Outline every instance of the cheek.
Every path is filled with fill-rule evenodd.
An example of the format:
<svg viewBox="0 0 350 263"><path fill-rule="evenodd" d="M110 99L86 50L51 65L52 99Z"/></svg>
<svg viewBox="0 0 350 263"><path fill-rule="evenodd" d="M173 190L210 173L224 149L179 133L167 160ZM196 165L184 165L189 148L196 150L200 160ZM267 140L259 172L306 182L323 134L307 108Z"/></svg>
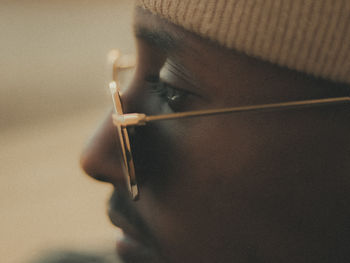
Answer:
<svg viewBox="0 0 350 263"><path fill-rule="evenodd" d="M286 112L282 113L265 113L233 118L217 118L207 122L204 120L191 128L181 143L177 147L177 151L181 153L176 159L178 163L178 171L173 182L180 189L182 195L190 195L192 199L198 201L208 199L214 210L219 202L231 208L230 211L235 211L236 206L250 205L244 211L252 209L252 213L268 210L275 214L277 222L284 215L287 209L301 210L307 207L319 209L315 204L329 196L329 187L335 188L341 186L349 167L349 142L344 133L339 132L339 126L331 121L332 115L325 112L305 114L301 112ZM339 177L330 176L339 173ZM325 198L321 196L326 193Z"/></svg>
<svg viewBox="0 0 350 263"><path fill-rule="evenodd" d="M221 250L221 256L247 255L247 249L260 247L266 254L273 253L278 243L282 251L292 247L303 246L303 242L311 242L315 235L309 231L310 227L318 229L333 221L330 211L337 212L340 207L333 202L343 197L336 192L344 188L342 179L329 179L333 168L340 165L339 160L349 146L344 146L345 138L332 139L337 128L324 121L317 121L318 115L311 115L306 118L294 113L281 114L256 114L242 118L237 117L229 118L220 117L203 119L194 122L186 121L176 125L166 124L161 129L171 141L163 140L168 147L163 153L155 152L154 157L169 159L161 185L167 191L159 191L156 195L149 188L145 190L146 200L159 210L158 216L151 215L149 211L144 211L165 247L169 247L169 253L178 252L174 247L181 249L181 255L191 255L197 250L206 260ZM325 215L324 204L329 204L329 214ZM340 152L330 157L329 151ZM223 242L233 248L222 247ZM188 248L188 241L195 245ZM305 240L300 240L299 236L305 236ZM316 221L316 217L325 219Z"/></svg>
<svg viewBox="0 0 350 263"><path fill-rule="evenodd" d="M249 241L239 230L247 222L249 214L245 208L248 204L247 197L249 192L250 199L255 195L253 191L246 192L248 187L256 189L256 183L252 181L251 176L246 175L259 154L259 149L257 149L253 127L244 127L238 119L232 125L227 123L227 118L217 118L217 120L211 119L197 120L193 122L189 120L176 125L167 124L161 129L171 138L168 142L168 152L155 154L161 158L166 155L171 157L172 162L167 166L173 168L165 170L167 174L160 176L168 178L162 181L162 185L166 191L154 193L149 186L143 195L149 196L148 203L153 203L153 209L146 209L142 213L147 213L147 217L158 234L162 244L169 248L168 252L190 258L195 255L204 257L194 262L206 262L212 255L230 258L234 255L239 255ZM222 246L223 242L235 248L230 250ZM160 212L154 217L154 206ZM211 262L215 262L218 258L212 258ZM228 257L227 253L234 253ZM232 236L237 237L232 241ZM238 123L240 128L235 127Z"/></svg>

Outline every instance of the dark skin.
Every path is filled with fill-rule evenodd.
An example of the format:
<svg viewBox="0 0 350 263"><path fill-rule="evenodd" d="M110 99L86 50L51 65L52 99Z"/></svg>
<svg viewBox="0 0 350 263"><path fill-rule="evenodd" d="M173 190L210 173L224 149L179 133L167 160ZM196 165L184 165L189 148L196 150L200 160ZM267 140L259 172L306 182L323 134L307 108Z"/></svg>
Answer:
<svg viewBox="0 0 350 263"><path fill-rule="evenodd" d="M245 113L181 120L166 121L137 128L131 134L137 176L140 186L140 201L134 202L128 198L119 159L118 144L109 114L87 145L81 157L82 168L95 179L109 182L115 186L112 208L127 213L132 226L137 229L139 239L145 244L150 252L147 259L125 258L131 262L286 262L349 262L350 216L349 199L350 177L349 105L266 112ZM348 96L350 87L315 78L228 50L201 38L144 11L136 10L135 26L138 60L134 79L122 98L125 112L144 112L148 114L163 114L175 111L185 111L342 96ZM177 92L182 98L175 103L167 102L152 85L166 81L169 92ZM155 32L162 32L162 39Z"/></svg>

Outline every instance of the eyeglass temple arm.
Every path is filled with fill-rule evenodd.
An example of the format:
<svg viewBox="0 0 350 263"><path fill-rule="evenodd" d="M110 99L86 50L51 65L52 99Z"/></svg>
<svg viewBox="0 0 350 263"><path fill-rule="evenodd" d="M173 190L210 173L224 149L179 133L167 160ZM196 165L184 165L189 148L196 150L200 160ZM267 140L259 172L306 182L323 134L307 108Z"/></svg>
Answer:
<svg viewBox="0 0 350 263"><path fill-rule="evenodd" d="M264 111L280 109L285 109L322 106L332 104L342 104L350 102L350 96L345 97L340 97L320 99L287 102L268 104L264 104L249 106L235 107L220 109L206 110L185 112L161 115L148 116L144 114L140 113L117 114L113 114L113 122L115 125L124 127L145 125L146 123L166 120L181 119L194 117L216 115L241 112ZM117 51L117 56L113 64L113 78L115 86L110 87L113 97L119 96L115 93L119 92L118 72L128 69L133 68L135 64L135 57L132 55L124 56L124 60L121 59L121 55L119 51Z"/></svg>
<svg viewBox="0 0 350 263"><path fill-rule="evenodd" d="M281 103L265 104L250 106L234 107L221 109L207 110L185 112L169 114L148 116L144 114L140 113L132 113L120 115L121 114L113 114L113 122L115 125L124 127L145 125L146 123L166 120L181 119L194 117L215 115L231 113L245 112L274 110L277 109L286 109L308 107L324 106L325 105L350 103L350 97L338 97L334 98L330 98L309 100L297 101L285 102Z"/></svg>

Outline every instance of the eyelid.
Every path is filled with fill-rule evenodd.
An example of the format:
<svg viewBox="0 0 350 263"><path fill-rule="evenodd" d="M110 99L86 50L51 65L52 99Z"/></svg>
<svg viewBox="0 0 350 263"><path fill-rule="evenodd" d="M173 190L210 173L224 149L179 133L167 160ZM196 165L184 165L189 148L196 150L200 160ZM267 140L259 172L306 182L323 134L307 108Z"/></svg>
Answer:
<svg viewBox="0 0 350 263"><path fill-rule="evenodd" d="M155 83L159 82L159 79L160 81L159 75L153 74L148 74L150 75L146 75L144 79L145 82L150 83Z"/></svg>
<svg viewBox="0 0 350 263"><path fill-rule="evenodd" d="M149 75L151 76L146 77L145 81L149 83L150 84L155 84L159 83L160 84L164 84L168 87L170 88L178 91L191 96L195 96L201 98L203 97L198 94L193 92L185 88L179 87L172 84L167 81L155 76Z"/></svg>
<svg viewBox="0 0 350 263"><path fill-rule="evenodd" d="M147 75L144 80L146 83L153 84L157 84L161 83L164 84L170 88L186 94L194 96L201 97L200 95L193 92L185 88L179 87L161 78L158 75L152 74L148 75Z"/></svg>
<svg viewBox="0 0 350 263"><path fill-rule="evenodd" d="M181 63L175 62L172 59L168 58L165 62L163 66L160 70L159 75L160 80L165 83L173 87L187 92L198 97L203 97L199 93L198 83L191 74Z"/></svg>
<svg viewBox="0 0 350 263"><path fill-rule="evenodd" d="M164 83L166 85L171 88L175 90L179 90L177 91L182 92L189 95L200 97L200 95L193 92L185 88L183 88L176 86L172 84L167 81L160 78L159 81L160 82Z"/></svg>

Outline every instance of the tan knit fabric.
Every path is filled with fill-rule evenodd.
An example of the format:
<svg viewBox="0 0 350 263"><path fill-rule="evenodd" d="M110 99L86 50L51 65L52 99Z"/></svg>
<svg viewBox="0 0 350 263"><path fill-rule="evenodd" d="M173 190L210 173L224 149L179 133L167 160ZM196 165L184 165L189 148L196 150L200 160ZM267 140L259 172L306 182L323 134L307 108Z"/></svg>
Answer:
<svg viewBox="0 0 350 263"><path fill-rule="evenodd" d="M350 0L138 0L137 4L190 31L212 40L224 46L279 65L335 81L350 83Z"/></svg>

